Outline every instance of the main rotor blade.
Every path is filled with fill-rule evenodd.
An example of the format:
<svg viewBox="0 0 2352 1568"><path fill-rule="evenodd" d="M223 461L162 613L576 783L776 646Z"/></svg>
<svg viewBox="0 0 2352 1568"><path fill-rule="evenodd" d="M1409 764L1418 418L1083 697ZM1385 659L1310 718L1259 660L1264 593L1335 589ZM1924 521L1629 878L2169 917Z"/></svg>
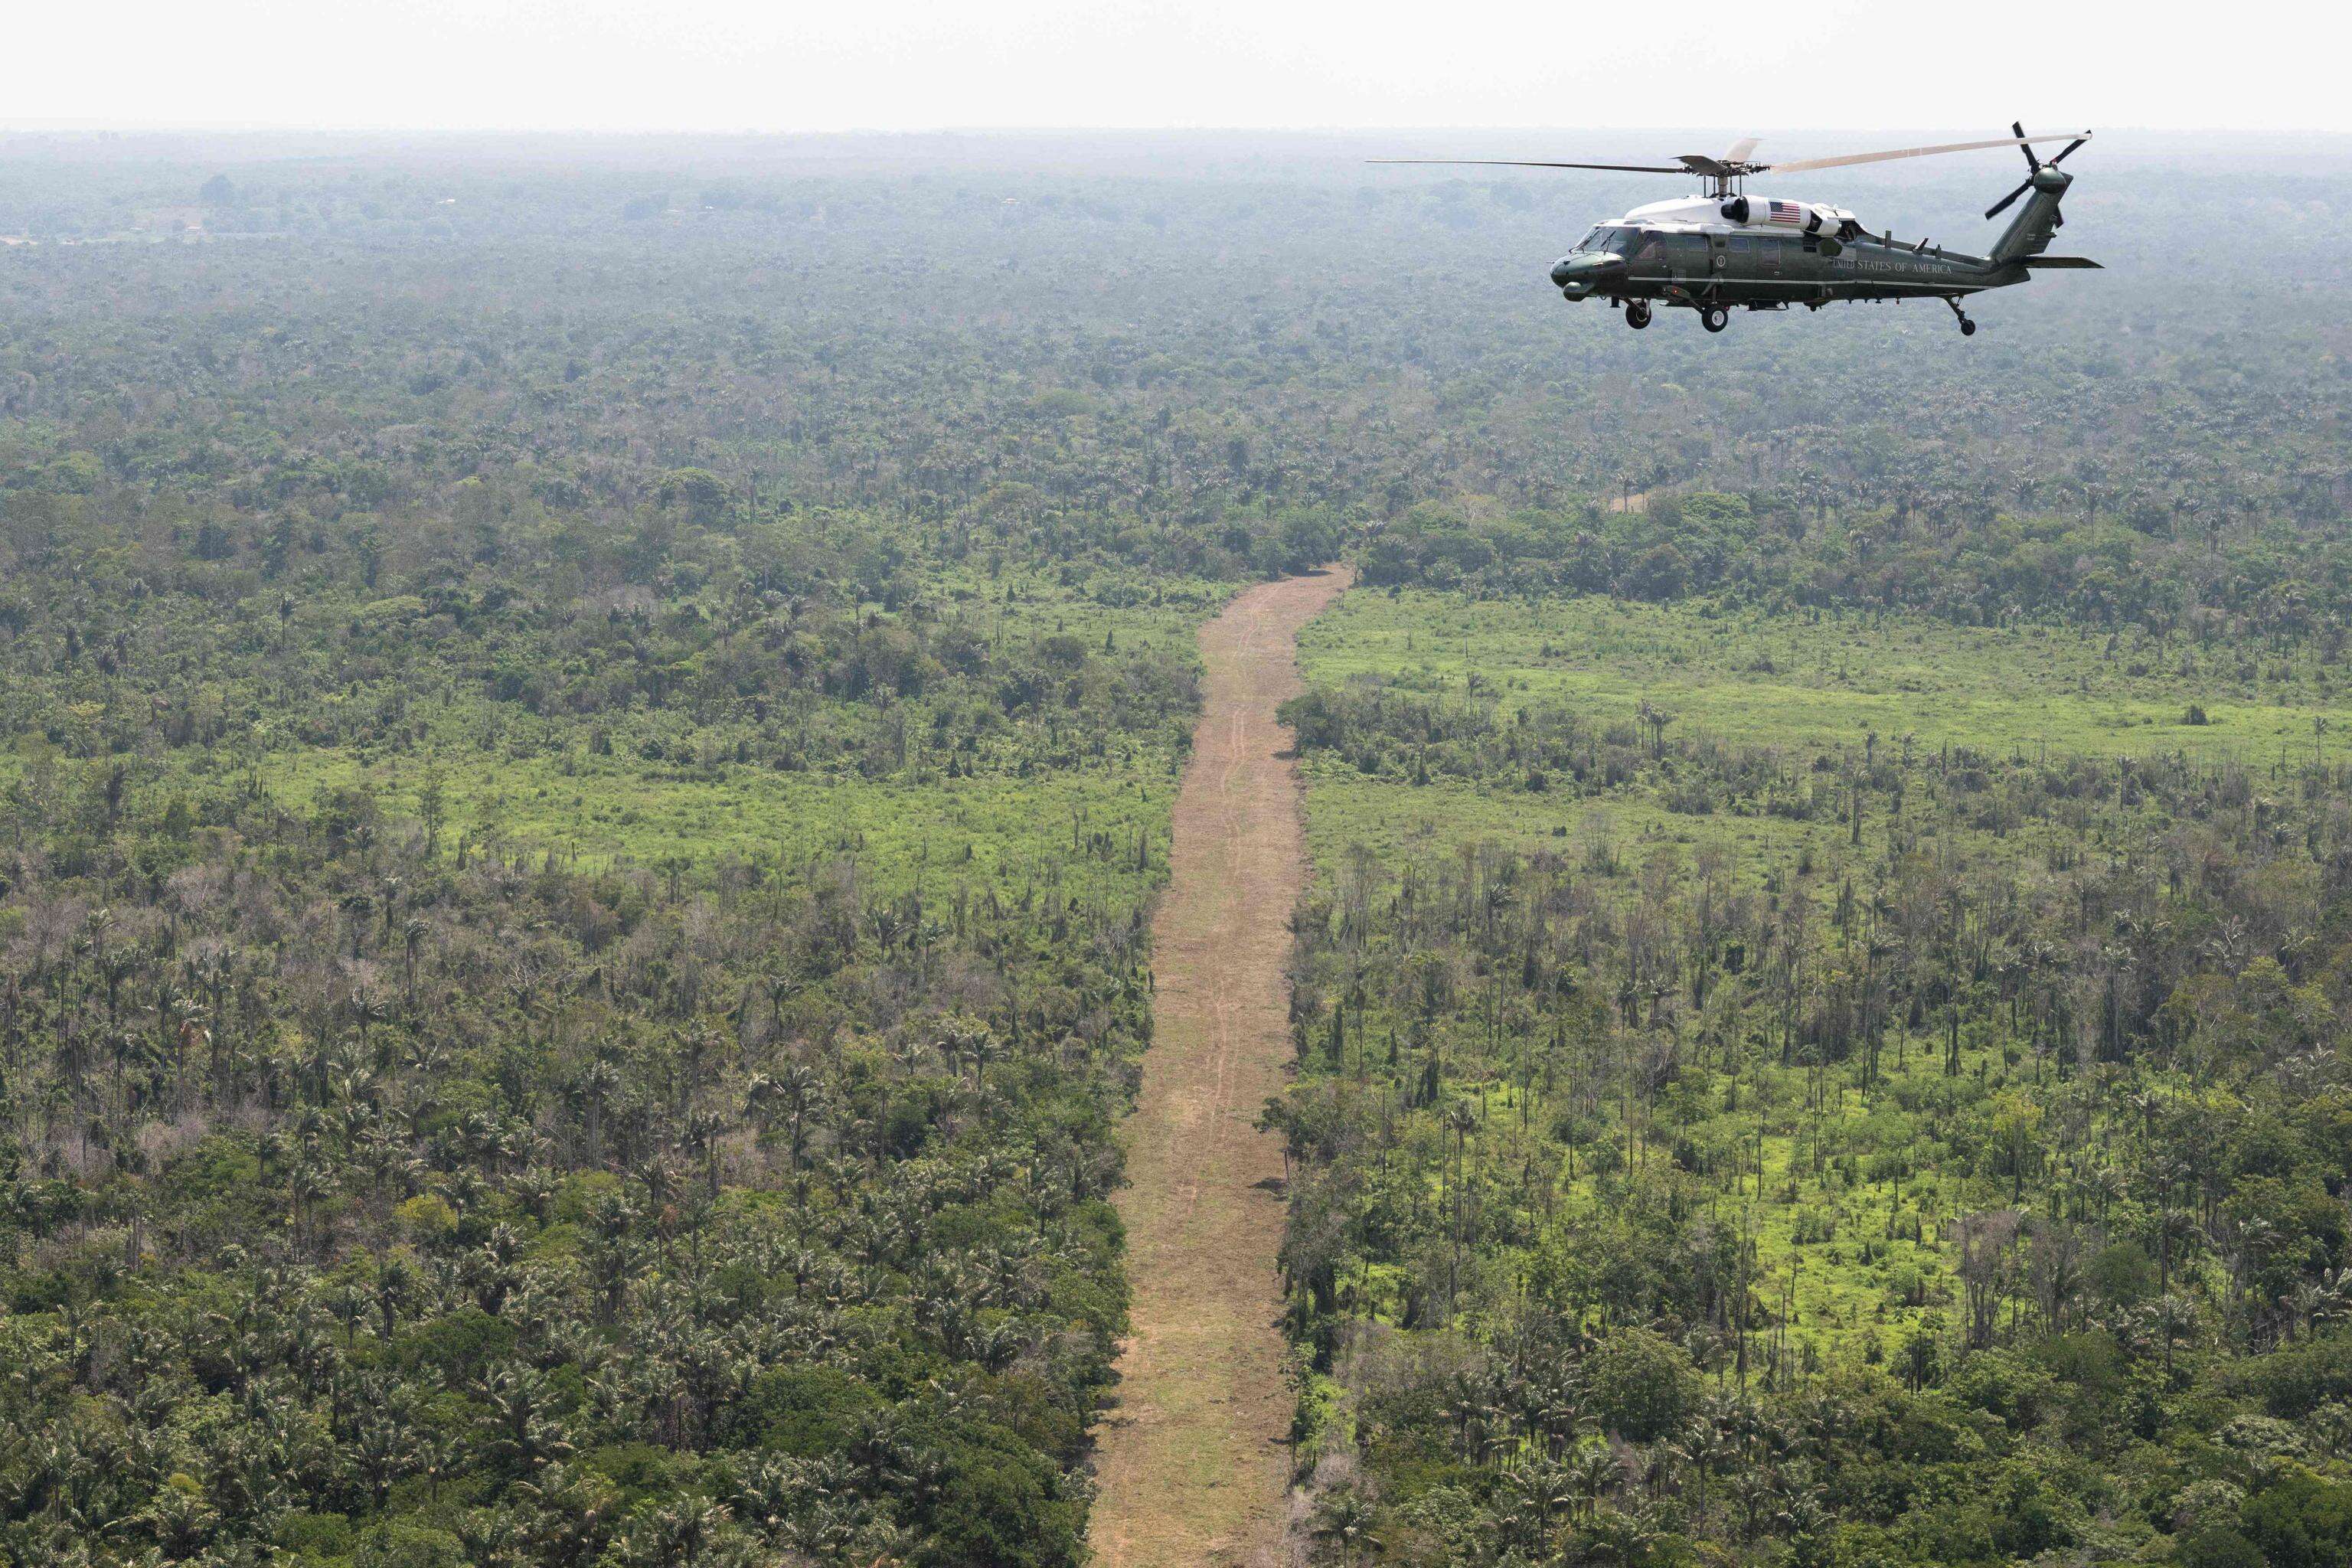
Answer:
<svg viewBox="0 0 2352 1568"><path fill-rule="evenodd" d="M1689 172L1681 165L1630 165L1609 163L1497 160L1440 159L1429 158L1376 158L1367 160L1369 163L1465 166L1500 166L1654 173L1681 174Z"/></svg>
<svg viewBox="0 0 2352 1568"><path fill-rule="evenodd" d="M1759 139L1752 136L1739 140L1722 154L1718 162L1727 164L1742 164L1748 163L1759 143Z"/></svg>
<svg viewBox="0 0 2352 1568"><path fill-rule="evenodd" d="M2029 137L2006 138L1780 163L1758 166L1752 173L1790 173L1997 147L2027 145L2037 142L2089 140L2091 132L2084 131Z"/></svg>

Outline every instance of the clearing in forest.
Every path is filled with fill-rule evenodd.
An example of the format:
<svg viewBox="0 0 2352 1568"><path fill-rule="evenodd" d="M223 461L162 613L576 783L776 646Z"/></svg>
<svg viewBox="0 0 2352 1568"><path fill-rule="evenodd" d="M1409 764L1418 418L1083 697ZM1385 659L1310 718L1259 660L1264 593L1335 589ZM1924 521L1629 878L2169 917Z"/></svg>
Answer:
<svg viewBox="0 0 2352 1568"><path fill-rule="evenodd" d="M1127 1229L1133 1305L1117 1404L1103 1423L1091 1541L1103 1568L1273 1563L1281 1561L1288 1401L1281 1372L1280 1294L1275 1270L1283 1219L1280 1147L1255 1126L1267 1099L1282 1089L1287 1049L1286 977L1289 920L1305 876L1300 788L1276 710L1301 689L1294 652L1297 631L1347 586L1348 573L1339 570L1253 587L1201 631L1204 701L1174 813L1171 886L1154 921L1155 1031L1130 1131L1129 1183L1118 1204Z"/></svg>

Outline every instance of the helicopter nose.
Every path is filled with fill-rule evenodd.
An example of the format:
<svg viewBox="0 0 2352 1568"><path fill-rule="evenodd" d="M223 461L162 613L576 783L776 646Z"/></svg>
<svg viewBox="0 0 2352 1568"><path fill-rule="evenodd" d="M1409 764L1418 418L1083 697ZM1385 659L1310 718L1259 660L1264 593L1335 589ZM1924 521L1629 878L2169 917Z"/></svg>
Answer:
<svg viewBox="0 0 2352 1568"><path fill-rule="evenodd" d="M1550 281L1569 299L1580 300L1623 276L1625 264L1614 254L1596 252L1571 254L1556 262L1549 273Z"/></svg>

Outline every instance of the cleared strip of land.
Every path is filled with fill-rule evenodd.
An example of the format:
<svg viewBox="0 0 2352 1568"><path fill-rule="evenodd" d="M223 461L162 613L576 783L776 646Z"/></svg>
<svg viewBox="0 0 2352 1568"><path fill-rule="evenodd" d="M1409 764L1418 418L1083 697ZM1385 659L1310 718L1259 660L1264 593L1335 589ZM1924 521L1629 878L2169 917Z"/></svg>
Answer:
<svg viewBox="0 0 2352 1568"><path fill-rule="evenodd" d="M1288 1395L1281 1375L1280 1297L1274 1268L1283 1223L1280 1147L1254 1125L1267 1098L1281 1089L1287 1047L1286 974L1289 920L1306 873L1298 778L1276 710L1302 688L1294 655L1297 631L1347 586L1348 574L1339 570L1259 585L1239 595L1200 636L1205 671L1202 710L1174 811L1171 887L1154 921L1155 1033L1129 1133L1129 1185L1118 1203L1128 1231L1132 1312L1117 1403L1103 1423L1090 1542L1103 1568L1278 1563L1282 1559Z"/></svg>

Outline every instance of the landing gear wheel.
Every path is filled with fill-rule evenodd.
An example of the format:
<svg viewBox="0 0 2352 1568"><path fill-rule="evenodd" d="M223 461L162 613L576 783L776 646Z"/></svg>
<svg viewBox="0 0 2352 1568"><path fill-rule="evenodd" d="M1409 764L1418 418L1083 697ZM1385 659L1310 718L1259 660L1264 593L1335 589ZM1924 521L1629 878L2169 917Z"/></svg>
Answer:
<svg viewBox="0 0 2352 1568"><path fill-rule="evenodd" d="M1972 336L1977 332L1977 324L1972 320L1963 316L1960 321L1960 329L1964 337Z"/></svg>
<svg viewBox="0 0 2352 1568"><path fill-rule="evenodd" d="M1629 328L1638 331L1646 328L1652 321L1652 309L1646 301L1636 300L1628 303L1624 309L1625 321Z"/></svg>
<svg viewBox="0 0 2352 1568"><path fill-rule="evenodd" d="M1719 333L1726 329L1728 320L1727 310L1719 306L1708 306L1701 310L1701 323L1709 333Z"/></svg>

